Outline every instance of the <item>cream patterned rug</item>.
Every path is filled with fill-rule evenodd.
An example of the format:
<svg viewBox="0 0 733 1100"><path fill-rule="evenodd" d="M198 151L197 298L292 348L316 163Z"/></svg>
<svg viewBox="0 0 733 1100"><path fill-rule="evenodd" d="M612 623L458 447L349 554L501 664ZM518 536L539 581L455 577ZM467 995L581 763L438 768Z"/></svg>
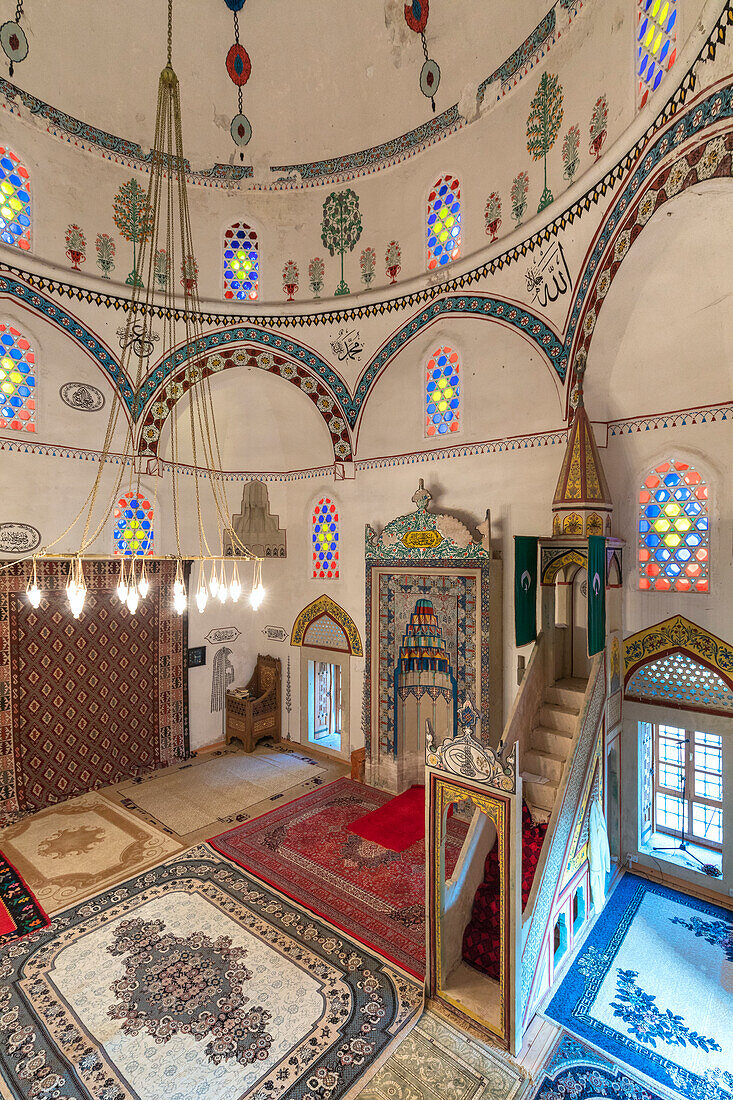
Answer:
<svg viewBox="0 0 733 1100"><path fill-rule="evenodd" d="M360 1093L361 1100L480 1100L512 1100L522 1094L529 1085L529 1080L518 1067L499 1051L488 1047L452 1026L428 1010Z"/></svg>
<svg viewBox="0 0 733 1100"><path fill-rule="evenodd" d="M53 913L162 860L180 850L179 842L95 792L50 807L0 831L0 847L28 884L47 913Z"/></svg>

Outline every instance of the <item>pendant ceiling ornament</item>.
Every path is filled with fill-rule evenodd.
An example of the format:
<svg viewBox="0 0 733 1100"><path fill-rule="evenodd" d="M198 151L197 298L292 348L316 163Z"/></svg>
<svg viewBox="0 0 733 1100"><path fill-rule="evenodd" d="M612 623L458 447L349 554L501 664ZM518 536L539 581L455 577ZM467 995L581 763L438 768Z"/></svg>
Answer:
<svg viewBox="0 0 733 1100"><path fill-rule="evenodd" d="M429 15L429 0L411 0L411 3L405 4L404 9L405 20L410 30L420 35L425 59L420 72L419 82L421 91L431 102L433 113L436 109L434 98L439 86L441 75L440 69L437 63L429 57L425 35L425 30Z"/></svg>
<svg viewBox="0 0 733 1100"><path fill-rule="evenodd" d="M252 127L247 117L243 113L243 102L242 89L249 79L251 72L251 62L247 51L241 44L239 38L239 26L238 13L243 9L245 0L225 0L226 5L233 13L235 41L228 51L226 59L226 67L230 78L237 88L238 100L238 112L232 120L230 131L233 140L238 147L243 147L248 144L252 136ZM240 159L244 161L244 154L240 151Z"/></svg>
<svg viewBox="0 0 733 1100"><path fill-rule="evenodd" d="M14 65L23 61L28 53L28 41L20 23L23 13L23 0L17 0L15 20L7 21L0 26L0 45L9 60L9 74L12 79L14 73Z"/></svg>
<svg viewBox="0 0 733 1100"><path fill-rule="evenodd" d="M203 611L209 597L237 602L242 592L237 559L254 560L254 574L250 602L257 609L265 596L260 563L232 529L209 376L205 374L206 357L187 189L178 78L172 67L172 0L168 0L167 62L160 75L148 190L140 199L149 232L141 241L122 335L119 376L134 381L134 393L139 396L147 372L151 346L158 336L151 327L155 315L163 317L162 356L173 356L181 346L201 351L190 358L180 385L187 407L171 419L171 461L146 472L150 477L168 477L167 493L172 507L176 570L173 598L175 610L181 615L188 607L186 562L198 562L195 597L199 611ZM117 596L132 615L148 594L152 582L146 571L146 558L153 556L152 524L157 508L157 488L151 505L140 479L144 471L136 451L132 428L140 411L137 395L129 419L119 417L125 406L116 390L92 487L76 516L56 539L28 557L31 563L26 591L30 604L37 609L41 602L36 565L37 557L70 557L70 553L49 553L79 524L83 530L69 566L67 597L75 619L83 612L87 589L83 564L97 555L90 550L100 535L114 529L120 568ZM198 548L183 547L182 522ZM157 260L162 250L166 258L163 278ZM184 454L180 452L180 433L189 436ZM185 485L190 487L193 500L182 500ZM211 520L204 522L204 495Z"/></svg>

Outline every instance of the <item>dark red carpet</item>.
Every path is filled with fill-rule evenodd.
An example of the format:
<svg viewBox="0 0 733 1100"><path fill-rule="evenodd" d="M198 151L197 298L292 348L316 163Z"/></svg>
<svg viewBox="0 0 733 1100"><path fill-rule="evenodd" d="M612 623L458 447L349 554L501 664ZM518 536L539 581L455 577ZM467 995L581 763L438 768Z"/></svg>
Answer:
<svg viewBox="0 0 733 1100"><path fill-rule="evenodd" d="M499 980L500 947L499 938L499 904L497 847L495 844L486 859L484 879L476 892L470 921L465 930L463 941L463 960L495 980ZM548 823L533 824L526 802L523 806L522 831L522 909L524 910L529 896Z"/></svg>
<svg viewBox="0 0 733 1100"><path fill-rule="evenodd" d="M395 852L401 852L423 838L425 833L425 790L423 785L411 787L400 795L393 798L382 806L353 822L349 827L349 831L368 841Z"/></svg>

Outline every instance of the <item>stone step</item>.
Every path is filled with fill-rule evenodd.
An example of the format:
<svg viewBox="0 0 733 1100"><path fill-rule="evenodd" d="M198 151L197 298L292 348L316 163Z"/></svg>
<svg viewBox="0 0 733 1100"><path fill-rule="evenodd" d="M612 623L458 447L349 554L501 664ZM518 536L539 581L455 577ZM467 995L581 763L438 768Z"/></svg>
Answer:
<svg viewBox="0 0 733 1100"><path fill-rule="evenodd" d="M572 742L572 738L570 734L564 731L542 725L534 727L531 732L529 751L536 749L540 751L557 755L566 761Z"/></svg>
<svg viewBox="0 0 733 1100"><path fill-rule="evenodd" d="M578 721L579 710L563 705L544 703L540 708L538 714L539 724L546 727L560 730L570 734L574 733Z"/></svg>
<svg viewBox="0 0 733 1100"><path fill-rule="evenodd" d="M534 748L525 752L522 757L522 764L529 771L548 778L556 783L560 781L565 761L565 757L558 753L550 752L538 748Z"/></svg>
<svg viewBox="0 0 733 1100"><path fill-rule="evenodd" d="M545 810L551 812L555 801L557 789L556 785L548 781L542 783L523 780L522 792L528 802Z"/></svg>
<svg viewBox="0 0 733 1100"><path fill-rule="evenodd" d="M551 811L532 803L532 802L523 790L523 795L524 799L527 803L533 822L537 823L544 822L549 822L551 815Z"/></svg>
<svg viewBox="0 0 733 1100"><path fill-rule="evenodd" d="M568 706L580 711L587 686L587 682L579 678L568 678L556 682L545 690L545 702L553 704Z"/></svg>

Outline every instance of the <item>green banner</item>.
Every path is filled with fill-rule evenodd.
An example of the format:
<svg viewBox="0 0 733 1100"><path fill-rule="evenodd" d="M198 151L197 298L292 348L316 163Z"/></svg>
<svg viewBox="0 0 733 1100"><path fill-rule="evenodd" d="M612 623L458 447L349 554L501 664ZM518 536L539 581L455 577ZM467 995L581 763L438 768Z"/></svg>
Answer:
<svg viewBox="0 0 733 1100"><path fill-rule="evenodd" d="M533 536L515 536L515 633L517 646L523 646L536 639L537 634L536 619L537 563L538 538Z"/></svg>
<svg viewBox="0 0 733 1100"><path fill-rule="evenodd" d="M606 634L606 539L602 536L588 536L588 655L592 656L604 649Z"/></svg>

